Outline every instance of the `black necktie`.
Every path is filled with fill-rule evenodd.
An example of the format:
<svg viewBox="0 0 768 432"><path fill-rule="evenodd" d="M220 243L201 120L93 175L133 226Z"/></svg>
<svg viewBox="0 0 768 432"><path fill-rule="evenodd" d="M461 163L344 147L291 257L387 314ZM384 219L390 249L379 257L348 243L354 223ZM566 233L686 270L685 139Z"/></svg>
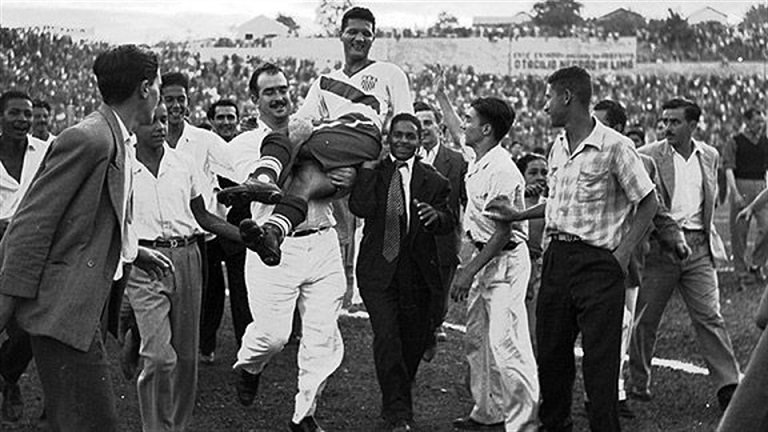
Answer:
<svg viewBox="0 0 768 432"><path fill-rule="evenodd" d="M388 189L382 255L390 263L397 257L400 247L400 218L405 213L404 199L402 187L402 177L399 169L407 164L402 161L394 161L395 168Z"/></svg>

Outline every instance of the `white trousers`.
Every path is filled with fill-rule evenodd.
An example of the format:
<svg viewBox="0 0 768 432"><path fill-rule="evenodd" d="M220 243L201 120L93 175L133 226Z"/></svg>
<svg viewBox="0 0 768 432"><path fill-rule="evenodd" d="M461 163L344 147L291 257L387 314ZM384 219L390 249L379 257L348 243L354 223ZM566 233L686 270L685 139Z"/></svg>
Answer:
<svg viewBox="0 0 768 432"><path fill-rule="evenodd" d="M470 368L470 387L475 404L470 415L472 419L485 424L504 422L506 432L537 431L539 388L536 365L529 332L525 300L531 264L526 244L521 244L512 251L505 251L490 261L476 276L468 297L468 307L466 341L467 358Z"/></svg>
<svg viewBox="0 0 768 432"><path fill-rule="evenodd" d="M302 320L302 335L298 352L298 390L292 422L298 423L305 417L314 415L316 404L327 379L339 366L343 358L344 348L337 321L346 287L346 281L337 234L333 228L323 232L299 238L287 237L281 246L282 254L281 264L276 267L266 267L256 253L249 250L246 255L245 274L249 303L253 319L246 329L234 368L253 373L260 373L273 356L282 350L291 333L293 313L297 303Z"/></svg>

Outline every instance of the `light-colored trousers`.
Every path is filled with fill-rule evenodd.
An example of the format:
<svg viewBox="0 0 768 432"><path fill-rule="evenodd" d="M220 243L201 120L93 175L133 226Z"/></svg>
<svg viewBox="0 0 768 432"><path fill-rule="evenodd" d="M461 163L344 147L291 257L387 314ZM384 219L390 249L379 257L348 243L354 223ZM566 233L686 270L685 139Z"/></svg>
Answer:
<svg viewBox="0 0 768 432"><path fill-rule="evenodd" d="M302 321L302 335L298 351L298 390L292 421L297 424L305 417L314 415L316 405L327 379L340 365L344 352L343 343L337 322L346 288L346 281L337 234L333 228L320 233L297 238L287 237L281 247L283 256L278 267L266 267L255 253L247 251L245 273L249 302L253 320L246 329L234 368L245 370L250 373L260 373L275 354L279 353L287 342L291 332L293 312L297 304Z"/></svg>
<svg viewBox="0 0 768 432"><path fill-rule="evenodd" d="M142 363L142 370L137 381L138 398L144 432L184 431L191 421L195 402L197 381L197 356L199 341L199 326L202 286L202 268L200 252L195 243L184 247L155 249L172 260L175 272L160 280L151 280L148 274L136 266L132 268L126 287L126 294L134 311L141 338L140 352Z"/></svg>
<svg viewBox="0 0 768 432"><path fill-rule="evenodd" d="M506 432L531 431L537 430L539 391L536 362L534 357L528 323L525 301L531 263L527 247L523 242L511 251L504 251L488 263L476 276L468 297L467 328L465 338L466 352L470 370L470 387L475 404L470 415L475 421L486 424L504 422Z"/></svg>
<svg viewBox="0 0 768 432"><path fill-rule="evenodd" d="M626 375L628 375L629 359L629 350L636 310L635 309L639 286L626 288L625 297L625 304L622 324L622 328L620 356L620 370L618 382L618 400L622 401L627 399L625 380Z"/></svg>
<svg viewBox="0 0 768 432"><path fill-rule="evenodd" d="M747 272L747 267L754 265L761 266L765 265L766 251L768 240L768 206L763 207L756 212L754 219L756 230L755 247L752 258L747 255L747 241L750 221L737 220L736 216L744 207L736 206L732 198L730 204L730 219L731 241L734 269L737 276L744 276ZM746 206L766 187L766 182L762 180L755 180L737 179L736 184L739 191L744 198Z"/></svg>

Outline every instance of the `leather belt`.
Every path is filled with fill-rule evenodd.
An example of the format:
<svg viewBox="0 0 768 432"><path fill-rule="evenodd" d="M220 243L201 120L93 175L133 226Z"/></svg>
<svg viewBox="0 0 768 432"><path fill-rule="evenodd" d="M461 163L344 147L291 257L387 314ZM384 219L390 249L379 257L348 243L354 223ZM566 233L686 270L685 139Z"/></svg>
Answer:
<svg viewBox="0 0 768 432"><path fill-rule="evenodd" d="M501 250L504 251L509 251L513 250L518 246L519 242L509 241L508 243L503 246ZM478 242L473 242L474 246L476 247L478 251L482 251L482 250L486 245L486 243Z"/></svg>
<svg viewBox="0 0 768 432"><path fill-rule="evenodd" d="M583 240L578 236L570 234L564 233L552 233L554 234L550 234L550 239L554 241L569 242L579 242Z"/></svg>
<svg viewBox="0 0 768 432"><path fill-rule="evenodd" d="M197 236L190 236L188 237L176 237L165 239L150 240L146 240L140 239L138 243L141 246L156 248L176 248L185 247L192 244L196 243L197 239Z"/></svg>
<svg viewBox="0 0 768 432"><path fill-rule="evenodd" d="M289 237L293 237L295 238L299 237L303 237L319 233L324 232L330 229L331 228L329 225L328 227L324 227L312 229L303 230L299 231L294 231L288 234Z"/></svg>

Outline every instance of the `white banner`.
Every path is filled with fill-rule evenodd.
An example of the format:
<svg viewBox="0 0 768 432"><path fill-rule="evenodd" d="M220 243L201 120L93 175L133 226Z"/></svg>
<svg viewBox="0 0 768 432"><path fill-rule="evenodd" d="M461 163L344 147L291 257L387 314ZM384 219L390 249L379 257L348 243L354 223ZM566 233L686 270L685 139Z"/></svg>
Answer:
<svg viewBox="0 0 768 432"><path fill-rule="evenodd" d="M613 71L625 71L634 69L637 58L637 42L635 37L628 37L600 39L594 38L544 38L524 37L511 40L510 45L509 69L511 75L544 74L549 74L560 68L570 66L580 66L592 72L603 73Z"/></svg>

